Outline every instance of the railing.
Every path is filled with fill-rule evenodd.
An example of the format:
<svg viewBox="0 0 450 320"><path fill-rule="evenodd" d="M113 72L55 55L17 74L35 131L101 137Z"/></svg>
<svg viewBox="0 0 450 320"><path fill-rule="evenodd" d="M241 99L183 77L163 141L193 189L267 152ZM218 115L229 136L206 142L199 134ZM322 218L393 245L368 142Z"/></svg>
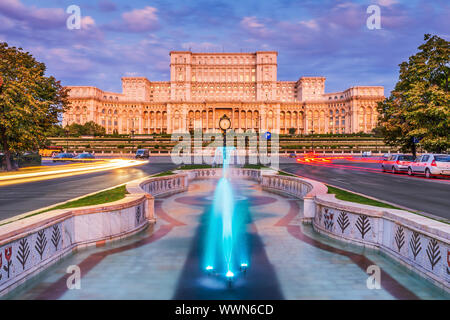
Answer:
<svg viewBox="0 0 450 320"><path fill-rule="evenodd" d="M445 289L450 291L450 225L405 211L363 205L339 200L333 195L318 195L316 199L316 213L313 224L315 230L344 241L379 249Z"/></svg>
<svg viewBox="0 0 450 320"><path fill-rule="evenodd" d="M0 294L3 294L29 278L74 249L79 247L96 244L124 237L139 231L155 221L154 210L154 197L162 197L187 190L190 181L197 179L221 178L222 169L197 169L180 172L169 176L144 178L127 184L128 196L124 199L111 203L75 209L56 210L9 223L0 227L0 253L5 258L0 260ZM311 219L315 230L344 241L380 249L449 291L450 280L450 225L400 210L393 210L357 204L336 199L334 195L328 194L326 186L321 183L305 178L276 175L277 171L232 168L227 171L228 177L248 179L259 182L265 190L283 193L303 200L303 208L299 212L304 218Z"/></svg>
<svg viewBox="0 0 450 320"><path fill-rule="evenodd" d="M127 185L128 194L124 199L110 203L86 207L71 209L56 210L19 220L0 226L0 258L4 253L4 259L0 259L0 294L4 294L17 286L73 250L85 246L105 243L105 242L125 237L140 231L155 221L154 212L154 196L161 196L186 190L188 182L185 174L171 176L148 178L132 182Z"/></svg>

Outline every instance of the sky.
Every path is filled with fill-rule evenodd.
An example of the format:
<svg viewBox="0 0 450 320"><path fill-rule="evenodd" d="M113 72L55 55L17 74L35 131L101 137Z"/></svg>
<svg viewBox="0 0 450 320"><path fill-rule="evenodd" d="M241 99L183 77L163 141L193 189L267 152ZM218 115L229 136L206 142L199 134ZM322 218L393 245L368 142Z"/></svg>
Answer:
<svg viewBox="0 0 450 320"><path fill-rule="evenodd" d="M76 85L95 86L107 91L121 92L121 76L145 76L151 81L169 81L169 51L174 50L191 50L195 52L233 52L278 51L278 80L296 81L302 76L326 76L326 92L340 91L356 85L380 85L385 87L385 95L389 95L398 79L398 65L417 52L417 47L422 44L425 33L435 34L450 41L450 0L373 0L369 1L323 0L156 0L0 0L0 42L6 42L11 46L21 47L47 65L47 74L55 76L64 85ZM77 5L81 10L81 28L70 30L66 23L70 15L66 11L70 5ZM371 14L366 11L371 4L380 7L381 29L368 29L366 22Z"/></svg>

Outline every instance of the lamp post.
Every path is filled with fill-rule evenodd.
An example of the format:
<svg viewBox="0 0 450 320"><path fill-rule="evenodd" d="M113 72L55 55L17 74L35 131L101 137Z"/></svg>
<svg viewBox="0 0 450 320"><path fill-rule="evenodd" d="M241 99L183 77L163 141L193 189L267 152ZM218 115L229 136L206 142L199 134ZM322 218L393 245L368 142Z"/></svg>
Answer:
<svg viewBox="0 0 450 320"><path fill-rule="evenodd" d="M314 155L314 144L313 137L311 137L312 148L312 152ZM314 130L313 128L310 132L311 132L311 135L313 135L315 131Z"/></svg>
<svg viewBox="0 0 450 320"><path fill-rule="evenodd" d="M67 129L65 129L66 139L66 151L68 154L69 150L69 130Z"/></svg>
<svg viewBox="0 0 450 320"><path fill-rule="evenodd" d="M231 121L227 116L225 113L220 119L219 122L219 126L222 132L224 139L223 148L224 146L223 150L224 156L223 154L224 161L226 158L226 132L231 126Z"/></svg>
<svg viewBox="0 0 450 320"><path fill-rule="evenodd" d="M134 136L135 130L131 130L132 149L132 155L134 152Z"/></svg>

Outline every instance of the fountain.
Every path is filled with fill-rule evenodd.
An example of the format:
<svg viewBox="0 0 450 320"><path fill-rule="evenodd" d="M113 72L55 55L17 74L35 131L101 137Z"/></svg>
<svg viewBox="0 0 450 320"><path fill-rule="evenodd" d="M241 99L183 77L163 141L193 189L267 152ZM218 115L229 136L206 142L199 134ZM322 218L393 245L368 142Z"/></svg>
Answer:
<svg viewBox="0 0 450 320"><path fill-rule="evenodd" d="M222 147L216 149L215 162L221 157L223 159L222 164L222 175L217 184L214 194L213 203L207 223L207 230L204 257L205 268L208 273L221 276L224 275L229 285L230 285L238 273L245 274L248 268L248 260L246 240L246 226L244 217L236 213L236 199L234 196L232 185L228 176L228 171L232 152L235 151L235 147Z"/></svg>

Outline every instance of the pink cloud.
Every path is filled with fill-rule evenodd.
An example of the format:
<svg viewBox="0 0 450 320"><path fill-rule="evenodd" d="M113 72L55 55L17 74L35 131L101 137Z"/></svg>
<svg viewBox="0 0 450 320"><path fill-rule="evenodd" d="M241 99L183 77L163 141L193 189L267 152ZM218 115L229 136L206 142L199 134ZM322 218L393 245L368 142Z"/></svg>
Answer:
<svg viewBox="0 0 450 320"><path fill-rule="evenodd" d="M67 16L62 8L38 8L34 6L29 7L24 5L20 0L2 0L0 3L0 13L6 16L11 19L22 21L34 28L43 29L47 29L52 28L57 26L61 26L65 23Z"/></svg>
<svg viewBox="0 0 450 320"><path fill-rule="evenodd" d="M271 36L272 32L268 29L264 23L260 21L254 16L248 16L250 17L245 17L241 20L240 24L245 30L249 32L253 35L257 37L263 38Z"/></svg>
<svg viewBox="0 0 450 320"><path fill-rule="evenodd" d="M126 28L130 31L135 32L143 32L153 30L158 27L158 22L157 9L153 7L148 6L142 9L137 9L127 12L123 13L122 17Z"/></svg>

